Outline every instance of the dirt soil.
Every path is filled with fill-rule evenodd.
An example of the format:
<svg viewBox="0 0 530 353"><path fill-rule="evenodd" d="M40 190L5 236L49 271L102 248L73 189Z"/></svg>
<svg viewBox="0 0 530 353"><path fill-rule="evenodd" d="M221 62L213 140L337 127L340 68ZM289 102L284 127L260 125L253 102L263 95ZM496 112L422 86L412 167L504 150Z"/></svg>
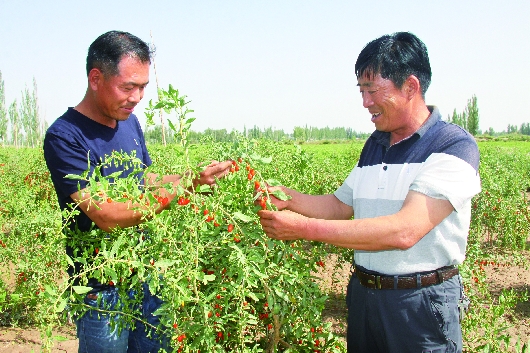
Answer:
<svg viewBox="0 0 530 353"><path fill-rule="evenodd" d="M42 341L38 330L34 329L8 328L2 327L0 330L0 353L36 353L42 351L41 346ZM53 333L55 335L65 337L66 341L56 342L52 350L53 353L62 352L74 353L78 351L78 342L75 335L75 325L71 325L60 328L62 329Z"/></svg>
<svg viewBox="0 0 530 353"><path fill-rule="evenodd" d="M498 297L504 289L508 290L512 289L521 293L527 292L530 297L530 269L520 265L511 265L509 266L486 266L485 269L489 287L494 297ZM530 338L530 299L529 301L517 303L514 310L514 314L508 318L509 322L512 326L507 329L506 334L512 337L519 337L521 344L529 342ZM527 264L530 259L530 251L526 251Z"/></svg>
<svg viewBox="0 0 530 353"><path fill-rule="evenodd" d="M315 275L320 278L320 286L329 296L323 316L324 322L331 322L334 333L345 339L346 329L346 317L345 292L351 266L347 263L339 263L334 255L324 260L324 266ZM530 293L530 271L522 266L512 265L508 266L485 266L487 281L493 294L497 296L501 293L502 289L513 289ZM0 353L36 353L41 352L41 339L39 331L35 329L10 328L0 327ZM522 342L527 342L530 338L530 302L518 303L510 320L512 325L506 332L513 337L518 336ZM52 350L53 353L65 352L72 353L77 352L77 340L75 336L75 324L62 327L54 335L65 337L64 341L56 342ZM530 250L526 255L530 261Z"/></svg>

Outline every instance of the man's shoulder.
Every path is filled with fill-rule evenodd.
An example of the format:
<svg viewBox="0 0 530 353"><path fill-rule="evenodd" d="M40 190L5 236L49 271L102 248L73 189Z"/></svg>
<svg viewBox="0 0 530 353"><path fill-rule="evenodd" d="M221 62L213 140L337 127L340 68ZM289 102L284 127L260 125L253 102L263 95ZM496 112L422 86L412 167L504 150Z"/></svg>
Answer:
<svg viewBox="0 0 530 353"><path fill-rule="evenodd" d="M54 133L67 132L77 128L77 121L79 120L75 119L76 111L72 108L68 108L66 112L55 120L47 129L46 133Z"/></svg>
<svg viewBox="0 0 530 353"><path fill-rule="evenodd" d="M476 145L475 138L467 130L460 126L453 123L442 120L439 120L429 131L433 139L445 141L450 141L454 142L458 141L471 143L472 145Z"/></svg>
<svg viewBox="0 0 530 353"><path fill-rule="evenodd" d="M425 135L429 150L434 153L441 153L454 156L467 162L476 169L478 169L480 155L477 143L474 137L466 130L460 126L446 121L441 120Z"/></svg>

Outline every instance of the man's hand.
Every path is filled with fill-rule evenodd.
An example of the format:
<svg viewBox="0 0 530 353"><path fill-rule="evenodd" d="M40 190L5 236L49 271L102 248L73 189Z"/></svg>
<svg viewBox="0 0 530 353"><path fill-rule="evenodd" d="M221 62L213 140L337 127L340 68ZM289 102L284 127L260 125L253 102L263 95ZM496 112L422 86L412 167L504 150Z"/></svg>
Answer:
<svg viewBox="0 0 530 353"><path fill-rule="evenodd" d="M273 187L267 186L267 190L270 196L270 202L280 210L286 209L288 206L289 200L281 200L278 198L274 196L274 192L280 191L284 193L288 196L291 197L290 193L293 191L289 189L284 186L275 186ZM259 198L255 203L259 203ZM261 196L264 198L265 194Z"/></svg>
<svg viewBox="0 0 530 353"><path fill-rule="evenodd" d="M286 210L282 211L276 211L260 210L258 213L262 227L266 235L273 239L282 240L291 240L304 239L309 227L309 218L294 212Z"/></svg>
<svg viewBox="0 0 530 353"><path fill-rule="evenodd" d="M205 185L210 185L215 184L216 180L226 176L229 172L232 165L231 161L220 162L216 161L212 161L209 165L205 167L203 171L199 173L199 176L193 182L194 186Z"/></svg>

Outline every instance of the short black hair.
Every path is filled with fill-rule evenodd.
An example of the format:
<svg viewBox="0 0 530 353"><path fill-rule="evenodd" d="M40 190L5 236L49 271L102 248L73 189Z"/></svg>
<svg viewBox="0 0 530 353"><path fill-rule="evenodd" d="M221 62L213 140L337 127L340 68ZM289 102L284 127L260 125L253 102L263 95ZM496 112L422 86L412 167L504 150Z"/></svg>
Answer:
<svg viewBox="0 0 530 353"><path fill-rule="evenodd" d="M115 76L119 74L118 64L124 56L129 56L137 59L141 62L150 64L154 53L154 48L151 48L148 44L137 37L127 32L119 31L109 31L99 36L89 47L86 62L87 77L92 68L96 68L102 71L104 75L108 75Z"/></svg>
<svg viewBox="0 0 530 353"><path fill-rule="evenodd" d="M390 35L385 35L372 41L365 46L359 55L355 65L355 71L357 78L367 75L370 77L380 74L382 78L391 80L397 88L401 88L407 78L411 75L416 76L420 82L423 99L430 84L432 75L427 49L424 43L417 37L413 34L408 32L397 32Z"/></svg>

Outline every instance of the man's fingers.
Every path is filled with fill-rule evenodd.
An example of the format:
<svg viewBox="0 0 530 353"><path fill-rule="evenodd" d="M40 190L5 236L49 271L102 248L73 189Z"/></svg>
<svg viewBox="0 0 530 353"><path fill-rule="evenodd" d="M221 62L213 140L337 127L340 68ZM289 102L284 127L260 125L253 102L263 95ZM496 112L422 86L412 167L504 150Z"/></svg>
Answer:
<svg viewBox="0 0 530 353"><path fill-rule="evenodd" d="M228 170L230 169L232 165L231 161L226 161L224 162L216 162L211 164L212 168L213 168L218 171L223 171Z"/></svg>
<svg viewBox="0 0 530 353"><path fill-rule="evenodd" d="M198 165L199 167L204 166L203 169L205 169L212 166L217 165L219 162L215 160L213 160L207 165L204 164L207 162L200 162Z"/></svg>
<svg viewBox="0 0 530 353"><path fill-rule="evenodd" d="M259 210L258 213L257 213L261 220L262 219L272 219L273 211L265 210Z"/></svg>
<svg viewBox="0 0 530 353"><path fill-rule="evenodd" d="M257 211L260 218L260 223L262 227L262 228L266 235L272 238L278 239L275 228L274 229L273 222L274 222L273 218L276 212L274 211L264 210Z"/></svg>
<svg viewBox="0 0 530 353"><path fill-rule="evenodd" d="M212 165L213 173L214 177L220 178L228 174L230 169L232 165L231 161L226 161L221 163L217 162L216 164Z"/></svg>
<svg viewBox="0 0 530 353"><path fill-rule="evenodd" d="M232 165L230 161L222 162L222 163L215 161L212 162L212 163L205 167L204 171L200 174L207 177L209 176L220 177L225 175L229 172L231 165Z"/></svg>

